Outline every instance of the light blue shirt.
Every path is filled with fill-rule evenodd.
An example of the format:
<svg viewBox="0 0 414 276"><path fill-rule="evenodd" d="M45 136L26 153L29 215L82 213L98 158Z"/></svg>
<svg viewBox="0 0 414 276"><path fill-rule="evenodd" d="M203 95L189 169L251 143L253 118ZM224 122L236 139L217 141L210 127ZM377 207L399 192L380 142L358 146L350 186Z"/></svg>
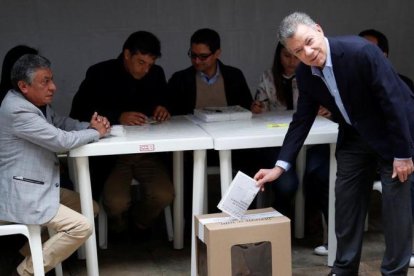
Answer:
<svg viewBox="0 0 414 276"><path fill-rule="evenodd" d="M345 109L341 98L339 92L335 78L333 70L333 66L331 56L329 42L327 38L325 38L326 43L327 47L327 55L326 59L325 64L322 70L320 68L312 66L311 68L312 74L317 76L321 78L325 83L330 93L334 98L335 102L339 109L346 122L351 125L351 122L347 113Z"/></svg>
<svg viewBox="0 0 414 276"><path fill-rule="evenodd" d="M210 85L214 84L218 80L220 73L219 65L217 62L216 74L210 78L210 77L202 72L199 72L199 74L201 78L206 84Z"/></svg>

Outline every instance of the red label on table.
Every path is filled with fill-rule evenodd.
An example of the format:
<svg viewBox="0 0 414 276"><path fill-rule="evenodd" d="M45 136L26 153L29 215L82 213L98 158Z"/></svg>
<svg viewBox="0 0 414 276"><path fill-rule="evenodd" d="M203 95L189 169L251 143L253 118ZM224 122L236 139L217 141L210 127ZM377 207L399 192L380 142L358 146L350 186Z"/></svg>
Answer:
<svg viewBox="0 0 414 276"><path fill-rule="evenodd" d="M147 144L145 145L140 145L139 147L139 151L142 152L148 152L155 151L155 145L153 144Z"/></svg>

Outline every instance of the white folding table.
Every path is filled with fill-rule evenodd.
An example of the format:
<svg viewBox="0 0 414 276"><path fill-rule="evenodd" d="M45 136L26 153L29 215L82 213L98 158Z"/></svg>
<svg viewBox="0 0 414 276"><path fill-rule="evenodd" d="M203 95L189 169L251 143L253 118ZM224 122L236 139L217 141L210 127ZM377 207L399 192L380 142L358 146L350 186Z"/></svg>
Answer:
<svg viewBox="0 0 414 276"><path fill-rule="evenodd" d="M287 132L288 127L283 125L278 127L276 124L287 124L291 121L293 112L288 111L286 112L271 112L257 115L253 115L252 119L248 120L229 121L205 123L198 122L201 127L213 137L214 145L214 149L219 151L220 162L221 190L223 195L231 183L232 177L231 150L238 149L273 147L278 147L282 145L285 136ZM318 116L315 121L304 144L304 145L321 144L330 144L330 149L329 210L328 242L329 244L328 265L332 265L334 260L336 249L336 241L334 227L334 189L336 170L336 160L334 154L336 145L338 129L338 125L325 118ZM301 184L296 195L295 206L295 236L301 239L304 235L304 207L303 188ZM298 156L296 169L301 183L302 181L305 169L306 151L302 149Z"/></svg>
<svg viewBox="0 0 414 276"><path fill-rule="evenodd" d="M193 215L202 214L206 152L206 149L213 149L213 143L212 138L198 126L183 116L177 116L168 121L159 124L155 124L140 126L131 126L125 127L126 131L126 135L121 137L106 137L97 142L88 144L69 151L69 156L75 160L75 184L80 196L82 212L88 219L91 224L94 225L94 219L90 178L88 157L93 156L114 155L138 153L165 152L173 151L173 167L174 175L173 179L175 191L174 210L174 248L179 249L183 248L183 155L182 151L194 150L193 202ZM86 250L86 259L88 275L99 276L95 230L85 244Z"/></svg>

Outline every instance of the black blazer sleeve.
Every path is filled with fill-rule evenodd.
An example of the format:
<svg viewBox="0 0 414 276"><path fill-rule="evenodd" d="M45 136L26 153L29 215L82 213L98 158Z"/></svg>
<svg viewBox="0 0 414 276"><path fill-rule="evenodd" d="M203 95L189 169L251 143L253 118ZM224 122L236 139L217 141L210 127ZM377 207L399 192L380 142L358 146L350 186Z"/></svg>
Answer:
<svg viewBox="0 0 414 276"><path fill-rule="evenodd" d="M228 105L239 105L249 110L252 102L253 101L251 93L244 76L241 70L237 68L229 66L223 65L220 61L220 69L222 73L224 81L225 89L226 96Z"/></svg>

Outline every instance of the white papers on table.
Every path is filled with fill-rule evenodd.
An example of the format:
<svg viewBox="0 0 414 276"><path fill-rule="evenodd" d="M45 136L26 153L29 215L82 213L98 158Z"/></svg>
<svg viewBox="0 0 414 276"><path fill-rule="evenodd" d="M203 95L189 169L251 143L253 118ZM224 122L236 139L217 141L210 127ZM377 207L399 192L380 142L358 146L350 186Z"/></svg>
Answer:
<svg viewBox="0 0 414 276"><path fill-rule="evenodd" d="M194 109L194 115L199 118L205 122L227 121L232 120L244 120L251 119L252 115L251 111L240 106L236 105L237 106L214 107L207 107L200 109Z"/></svg>
<svg viewBox="0 0 414 276"><path fill-rule="evenodd" d="M124 126L122 125L115 125L111 126L111 128L110 135L115 136L125 136L126 132Z"/></svg>
<svg viewBox="0 0 414 276"><path fill-rule="evenodd" d="M152 117L151 117L147 119L146 124L157 124L161 122L159 121L158 121Z"/></svg>
<svg viewBox="0 0 414 276"><path fill-rule="evenodd" d="M242 219L246 211L255 197L259 190L259 187L256 186L256 182L254 179L239 171L236 175L225 194L222 198L217 207L222 211L238 219Z"/></svg>

